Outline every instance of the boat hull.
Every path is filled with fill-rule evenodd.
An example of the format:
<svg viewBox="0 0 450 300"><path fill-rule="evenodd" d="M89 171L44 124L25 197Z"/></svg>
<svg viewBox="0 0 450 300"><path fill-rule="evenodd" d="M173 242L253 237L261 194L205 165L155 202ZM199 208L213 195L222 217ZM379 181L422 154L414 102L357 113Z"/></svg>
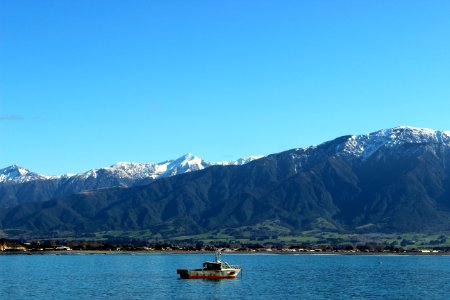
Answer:
<svg viewBox="0 0 450 300"><path fill-rule="evenodd" d="M241 270L240 269L236 269L214 270L192 270L178 269L176 273L180 275L180 278L185 279L232 279L237 277Z"/></svg>

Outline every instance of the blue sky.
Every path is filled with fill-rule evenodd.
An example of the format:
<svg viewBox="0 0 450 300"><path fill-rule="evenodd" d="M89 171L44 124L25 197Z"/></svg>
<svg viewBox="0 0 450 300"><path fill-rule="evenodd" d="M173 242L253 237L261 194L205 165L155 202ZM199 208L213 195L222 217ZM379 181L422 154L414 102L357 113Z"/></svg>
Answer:
<svg viewBox="0 0 450 300"><path fill-rule="evenodd" d="M178 157L189 152L211 161L228 160L251 155L263 155L319 143L345 134L360 134L400 125L450 130L450 1L312 1L82 1L45 1L0 0L0 168L16 163L37 172L52 175L81 172L93 168L111 165L118 161L157 162Z"/></svg>

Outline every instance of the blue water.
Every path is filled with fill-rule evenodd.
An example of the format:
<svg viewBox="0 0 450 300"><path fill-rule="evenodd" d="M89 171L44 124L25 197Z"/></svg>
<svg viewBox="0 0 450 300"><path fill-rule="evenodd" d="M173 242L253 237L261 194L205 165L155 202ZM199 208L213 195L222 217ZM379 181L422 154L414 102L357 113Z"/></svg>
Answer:
<svg viewBox="0 0 450 300"><path fill-rule="evenodd" d="M202 254L139 254L133 255L0 255L0 299L195 299L443 299L450 299L450 256L368 256L346 255L264 255L224 254L222 258L232 264L240 264L243 268L242 277L226 280L186 280L178 279L176 268L195 268L201 266L203 261L212 259L214 255Z"/></svg>

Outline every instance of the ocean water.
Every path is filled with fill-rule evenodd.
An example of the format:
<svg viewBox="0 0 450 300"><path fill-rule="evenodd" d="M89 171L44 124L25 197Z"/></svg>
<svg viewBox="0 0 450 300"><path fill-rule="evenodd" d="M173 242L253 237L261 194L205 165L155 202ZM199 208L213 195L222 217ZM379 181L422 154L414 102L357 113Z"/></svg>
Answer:
<svg viewBox="0 0 450 300"><path fill-rule="evenodd" d="M222 259L232 264L239 264L244 269L237 279L216 280L193 280L179 279L176 273L177 268L199 268L203 261L213 259L213 254L115 254L113 255L0 255L0 299L450 299L450 256L341 255L241 254L223 254Z"/></svg>

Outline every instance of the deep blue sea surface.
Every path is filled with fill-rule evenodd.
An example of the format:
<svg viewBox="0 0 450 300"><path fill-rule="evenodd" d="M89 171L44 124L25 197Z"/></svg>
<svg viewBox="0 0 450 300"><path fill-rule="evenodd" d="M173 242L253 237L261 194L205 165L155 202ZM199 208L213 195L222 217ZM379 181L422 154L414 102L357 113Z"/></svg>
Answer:
<svg viewBox="0 0 450 300"><path fill-rule="evenodd" d="M242 275L236 279L218 280L187 280L179 279L176 273L177 268L199 268L203 261L213 259L213 255L205 254L116 254L114 255L0 255L0 299L208 299L450 299L450 256L330 255L305 255L223 254L222 259L232 264L240 264L243 269Z"/></svg>

